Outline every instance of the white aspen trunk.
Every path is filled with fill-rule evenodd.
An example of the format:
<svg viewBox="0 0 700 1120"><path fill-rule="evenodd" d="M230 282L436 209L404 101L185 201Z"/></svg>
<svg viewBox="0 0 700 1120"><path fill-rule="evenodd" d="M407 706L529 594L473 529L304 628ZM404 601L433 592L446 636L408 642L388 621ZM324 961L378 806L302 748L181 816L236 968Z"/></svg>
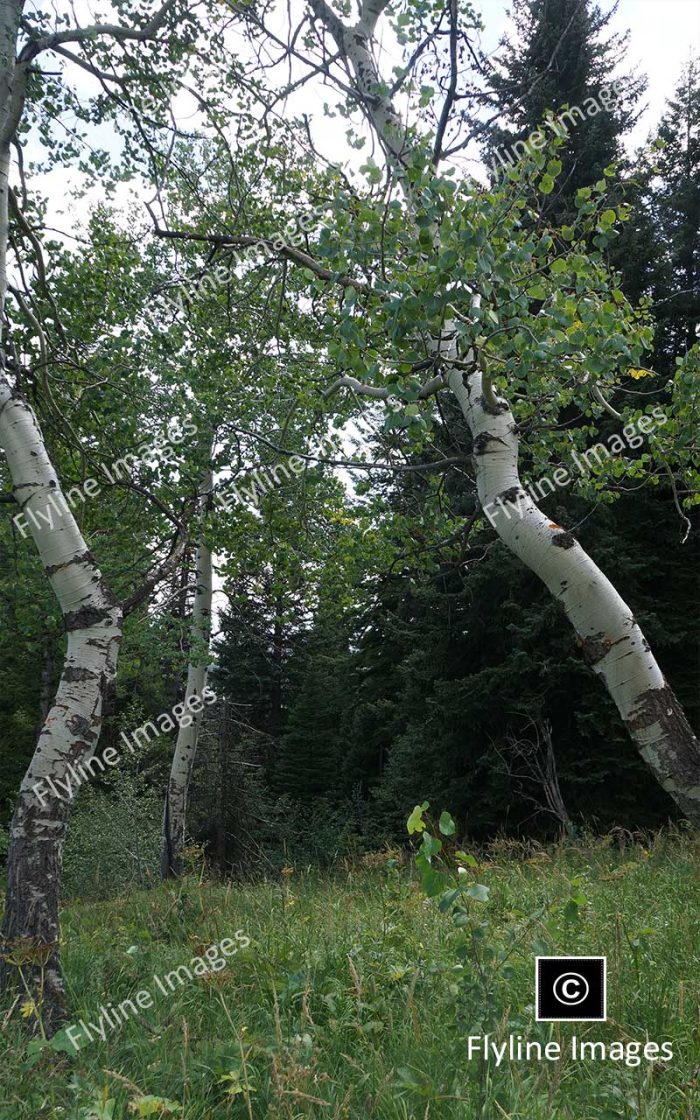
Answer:
<svg viewBox="0 0 700 1120"><path fill-rule="evenodd" d="M446 381L458 401L473 439L479 501L505 545L541 578L554 597L560 601L575 630L582 653L605 684L641 754L655 776L690 821L700 828L700 747L676 698L668 685L629 607L572 535L546 517L523 488L518 475L518 438L514 419L506 400L495 399L489 383L478 369L467 378L449 363L457 354L451 323L447 325L442 339L435 343L447 368ZM362 108L382 143L412 210L415 201L403 171L407 154L405 132L378 73L370 43L378 17L387 5L387 0L363 0L359 23L347 28L323 0L309 0L315 16L329 30L354 77Z"/></svg>
<svg viewBox="0 0 700 1120"><path fill-rule="evenodd" d="M518 439L515 421L506 401L498 399L495 408L485 401L480 371L464 378L461 372L453 369L447 380L460 405L473 439L478 494L482 507L506 546L537 574L560 604L576 632L577 642L586 660L603 680L635 744L658 781L692 823L700 828L700 747L673 692L668 685L629 607L573 535L544 515L521 484L518 471Z"/></svg>
<svg viewBox="0 0 700 1120"><path fill-rule="evenodd" d="M180 726L174 750L163 815L163 838L161 852L161 874L163 878L181 875L183 870L183 850L185 845L187 802L189 789L203 715L202 705L203 691L206 684L211 621L213 575L211 551L200 538L196 553L195 570L196 581L191 622L191 648L184 701L185 711L189 713L191 721L188 726ZM205 508L212 486L212 473L208 470L202 482L203 506ZM188 706L189 700L199 697L199 710L191 713Z"/></svg>
<svg viewBox="0 0 700 1120"><path fill-rule="evenodd" d="M59 892L62 852L71 799L71 770L93 754L100 734L104 702L113 686L122 627L122 612L94 561L63 497L32 409L10 387L4 376L0 381L0 441L12 475L14 495L27 520L47 576L60 605L67 634L67 648L58 691L41 730L35 753L21 785L10 831L7 892L3 936L7 964L22 963L25 980L28 976L48 1034L62 1018L63 986L59 960ZM48 778L67 795L56 795L47 782Z"/></svg>

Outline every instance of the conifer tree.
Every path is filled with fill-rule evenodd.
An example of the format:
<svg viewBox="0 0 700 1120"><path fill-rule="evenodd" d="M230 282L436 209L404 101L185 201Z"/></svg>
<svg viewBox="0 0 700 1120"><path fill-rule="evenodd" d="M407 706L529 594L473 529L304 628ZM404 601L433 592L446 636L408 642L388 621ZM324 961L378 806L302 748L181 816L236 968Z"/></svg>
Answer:
<svg viewBox="0 0 700 1120"><path fill-rule="evenodd" d="M329 614L321 614L297 655L297 665L291 669L292 693L286 728L279 757L274 768L273 782L278 791L301 801L320 796L334 797L342 792L342 768L347 749L347 742L342 719L351 690L348 678L350 674L350 659L345 628L340 620Z"/></svg>
<svg viewBox="0 0 700 1120"><path fill-rule="evenodd" d="M559 118L566 106L570 111L562 121L559 134L564 141L558 155L564 167L546 207L553 220L565 221L577 189L599 181L606 166L622 157L621 137L638 119L636 105L645 85L645 79L617 72L626 51L627 34L603 36L615 10L605 13L588 0L514 0L512 15L516 36L502 39L502 55L489 74L489 89L480 100L490 112L484 127L483 152L487 163L497 175L503 174L503 164L515 159L513 151L541 126L547 114Z"/></svg>
<svg viewBox="0 0 700 1120"><path fill-rule="evenodd" d="M655 311L659 326L658 346L672 366L672 357L682 354L696 342L700 310L700 282L698 261L700 250L700 63L693 59L683 71L674 96L670 100L657 130L657 140L663 145L656 161L657 171L652 188L652 210L656 226L663 271L662 282L656 289Z"/></svg>

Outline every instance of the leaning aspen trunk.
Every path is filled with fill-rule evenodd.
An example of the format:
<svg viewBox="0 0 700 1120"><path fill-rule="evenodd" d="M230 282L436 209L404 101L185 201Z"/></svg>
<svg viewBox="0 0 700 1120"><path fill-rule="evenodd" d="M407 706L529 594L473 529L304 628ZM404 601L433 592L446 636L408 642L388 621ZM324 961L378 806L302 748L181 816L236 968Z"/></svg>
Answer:
<svg viewBox="0 0 700 1120"><path fill-rule="evenodd" d="M700 746L628 606L572 534L552 521L538 508L520 482L518 471L518 440L513 416L506 402L498 398L487 404L482 376L479 372L463 379L463 373L453 370L447 379L461 407L473 438L478 493L482 507L506 546L535 572L562 606L577 635L577 643L594 671L601 677L642 757L665 790L673 797L683 814L696 826L700 826Z"/></svg>
<svg viewBox="0 0 700 1120"><path fill-rule="evenodd" d="M191 644L184 704L184 718L190 721L187 726L180 725L175 746L164 808L161 859L161 876L165 878L182 875L186 827L187 800L203 713L203 695L206 683L211 617L213 571L211 552L200 539L196 554L196 581L191 624ZM211 489L212 473L208 473L202 485L205 496Z"/></svg>
<svg viewBox="0 0 700 1120"><path fill-rule="evenodd" d="M45 570L60 605L68 640L59 688L39 733L36 750L21 787L10 829L5 909L0 956L0 982L4 986L16 982L33 1003L46 1035L54 1032L64 1013L64 993L59 954L59 895L62 852L71 794L64 799L50 790L46 779L70 791L69 768L90 756L98 740L105 697L113 684L122 624L121 610L101 576L62 494L33 411L7 379L4 352L0 352L0 446L5 453L24 527L30 530ZM8 217L10 146L22 113L24 72L15 67L15 47L22 6L17 0L0 4L0 318L4 319L7 278Z"/></svg>
<svg viewBox="0 0 700 1120"><path fill-rule="evenodd" d="M21 524L30 529L49 580L60 605L67 634L67 648L58 691L41 730L34 756L22 784L10 829L7 890L3 934L3 981L16 980L35 1004L47 1034L53 1033L63 1016L64 998L59 956L59 894L62 852L73 790L71 770L91 756L98 741L105 698L113 686L122 627L122 612L94 561L62 494L33 412L2 377L0 381L0 444L5 452L13 481L14 495L22 511Z"/></svg>

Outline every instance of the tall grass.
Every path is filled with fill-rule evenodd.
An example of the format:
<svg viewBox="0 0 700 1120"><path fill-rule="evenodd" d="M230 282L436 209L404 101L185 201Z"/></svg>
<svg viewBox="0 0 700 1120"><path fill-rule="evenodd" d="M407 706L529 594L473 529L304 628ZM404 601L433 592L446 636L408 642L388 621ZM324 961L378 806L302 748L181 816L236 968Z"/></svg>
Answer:
<svg viewBox="0 0 700 1120"><path fill-rule="evenodd" d="M401 1120L440 1118L534 1120L693 1120L700 1105L700 938L697 840L663 833L644 844L609 840L546 849L496 843L481 859L477 877L490 888L489 902L480 906L494 930L568 897L575 877L588 901L575 921L560 917L548 930L550 951L559 955L606 954L609 961L608 1023L538 1024L534 1022L533 953L527 948L513 956L505 990L501 1039L514 1030L526 1037L561 1040L562 1060L484 1066L467 1059L466 1037L479 1031L478 1010L470 1005L463 979L472 962L455 954L457 931L433 901L423 897L407 864L388 867L380 854L326 877L290 867L280 881L243 886L217 884L193 875L180 884L68 908L63 915L64 959L72 1023L96 1021L101 1005L117 1005L140 989L155 991L154 1004L100 1040L57 1051L29 1042L14 1013L2 1021L7 1053L0 1069L0 1120L118 1120L135 1115L173 1116L186 1120L295 1120L302 1117ZM572 1062L565 1045L573 1032L586 1039L671 1041L674 1059L630 1068L617 1061ZM220 971L184 984L169 995L158 994L154 980L242 928L252 941Z"/></svg>

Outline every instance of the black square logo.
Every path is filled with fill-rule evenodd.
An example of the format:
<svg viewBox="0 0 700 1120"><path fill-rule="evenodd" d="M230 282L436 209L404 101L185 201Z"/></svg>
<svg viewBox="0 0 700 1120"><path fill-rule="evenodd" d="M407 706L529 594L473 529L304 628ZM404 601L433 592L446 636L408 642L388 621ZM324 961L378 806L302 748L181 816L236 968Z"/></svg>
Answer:
<svg viewBox="0 0 700 1120"><path fill-rule="evenodd" d="M536 1021L604 1021L606 1017L606 957L536 957Z"/></svg>

